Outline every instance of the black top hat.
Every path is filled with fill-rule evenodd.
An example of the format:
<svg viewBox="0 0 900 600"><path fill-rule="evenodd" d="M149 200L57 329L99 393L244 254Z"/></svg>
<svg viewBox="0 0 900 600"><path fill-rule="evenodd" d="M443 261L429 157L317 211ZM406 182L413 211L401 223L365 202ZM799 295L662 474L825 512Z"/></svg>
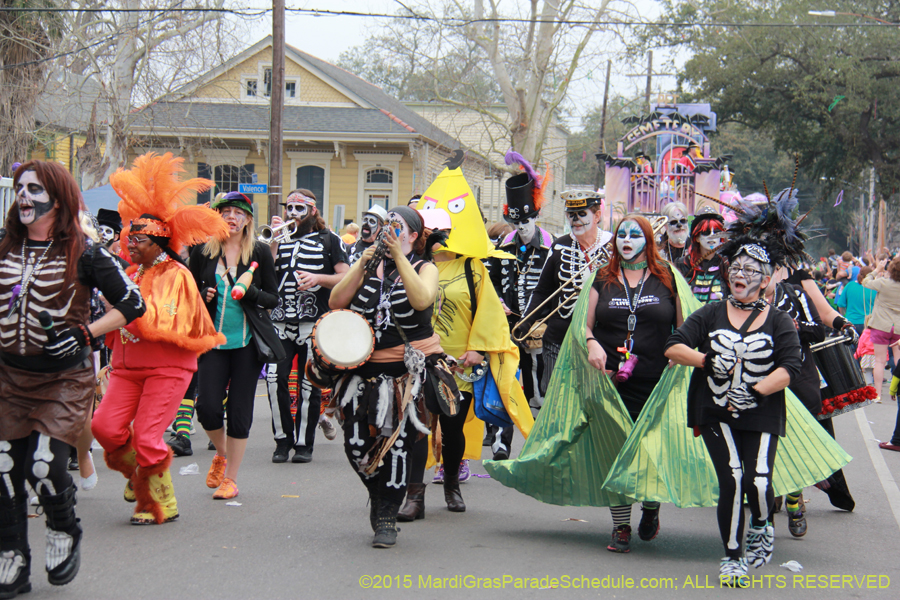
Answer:
<svg viewBox="0 0 900 600"><path fill-rule="evenodd" d="M100 208L97 214L97 220L100 225L105 225L110 227L117 233L121 233L122 226L121 217L117 211L108 209Z"/></svg>
<svg viewBox="0 0 900 600"><path fill-rule="evenodd" d="M650 157L644 152L639 152L635 154L634 158L637 159L642 158L649 161Z"/></svg>
<svg viewBox="0 0 900 600"><path fill-rule="evenodd" d="M699 230L700 226L705 222L709 220L716 220L722 225L724 231L724 218L719 214L715 212L704 212L694 216L691 223L690 234L690 238L693 239Z"/></svg>
<svg viewBox="0 0 900 600"><path fill-rule="evenodd" d="M533 177L526 172L522 172L507 179L505 184L507 203L504 209L504 218L508 221L528 219L538 214L540 208L535 206L534 195L535 181Z"/></svg>

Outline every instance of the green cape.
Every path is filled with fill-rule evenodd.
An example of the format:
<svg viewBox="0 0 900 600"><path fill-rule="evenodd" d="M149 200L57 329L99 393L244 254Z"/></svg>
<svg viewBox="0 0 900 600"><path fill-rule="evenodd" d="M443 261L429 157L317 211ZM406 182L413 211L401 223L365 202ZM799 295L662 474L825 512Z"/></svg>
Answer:
<svg viewBox="0 0 900 600"><path fill-rule="evenodd" d="M608 376L600 374L589 364L584 333L589 292L594 279L594 273L585 282L563 344L542 407L519 456L514 460L484 462L487 472L499 482L548 504L583 506L618 506L646 500L672 503L680 507L716 506L718 489L715 472L702 440L687 425L687 392L691 370L685 366L666 369L634 424ZM773 478L776 495L797 491L822 480L852 460L788 390L786 436L780 439ZM673 268L684 319L700 306L682 276Z"/></svg>

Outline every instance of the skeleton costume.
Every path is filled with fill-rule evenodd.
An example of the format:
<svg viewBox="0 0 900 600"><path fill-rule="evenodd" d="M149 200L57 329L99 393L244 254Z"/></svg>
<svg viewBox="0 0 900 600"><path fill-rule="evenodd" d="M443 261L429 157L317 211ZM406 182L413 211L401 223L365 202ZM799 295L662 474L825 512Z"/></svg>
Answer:
<svg viewBox="0 0 900 600"><path fill-rule="evenodd" d="M762 397L753 386L779 368L785 369L792 381L801 373L802 365L800 341L793 321L787 313L770 308L762 317L766 304L760 299L747 306L742 304L729 295L728 301L710 303L693 313L669 339L667 349L678 344L706 353L704 367L693 369L688 397L688 423L702 437L714 466L719 484L718 521L726 556L720 565L720 575L733 585L741 585L734 580L746 577L748 563L758 568L769 562L773 551L774 529L767 523L774 504L772 479L779 436L785 436L786 411L784 390ZM765 277L780 260L779 248L742 234L730 240L720 251L733 264L740 257L751 257L743 265L756 265L756 274L744 272L748 285ZM728 302L751 313L741 327L733 326L727 312ZM745 554L743 545L744 513L741 500L745 494L751 511Z"/></svg>
<svg viewBox="0 0 900 600"><path fill-rule="evenodd" d="M10 598L30 590L30 553L27 534L28 499L26 480L34 488L47 519L47 576L52 585L63 585L73 580L79 570L82 529L75 515L75 486L66 469L70 446L75 444L93 405L95 377L91 359L89 298L93 288L99 288L110 303L130 322L144 314L145 306L136 285L128 279L116 260L104 249L86 237L32 241L21 215L28 209L34 222L42 217L60 219L58 210L55 217L46 216L57 204L77 209L77 186L66 171L56 164L31 161L18 168L13 182L17 189L18 216L11 211L7 219L12 231L0 230L0 375L0 596ZM72 261L78 262L71 281L65 277ZM66 232L66 223L56 222L52 231ZM38 173L46 173L51 182L35 182ZM83 236L77 221L67 230ZM19 183L28 175L33 182ZM53 197L54 193L70 197Z"/></svg>
<svg viewBox="0 0 900 600"><path fill-rule="evenodd" d="M292 399L289 390L289 378L294 358L297 357L298 365L305 364L310 352L309 339L315 322L328 311L329 288L319 284L301 292L298 271L322 275L334 275L336 266L349 260L340 237L326 227L303 234L297 233L287 241L279 244L275 256L275 267L279 300L271 315L286 355L282 361L269 365L266 378L269 402L272 412L272 425L276 448L272 462L285 462L290 448L295 448L294 462L311 462L316 431L320 415L321 391L310 384L304 372L298 371L300 390L296 419L291 414ZM315 208L315 200L295 191L289 195L285 204L290 206L297 204Z"/></svg>
<svg viewBox="0 0 900 600"><path fill-rule="evenodd" d="M105 450L104 457L109 467L127 478L125 500L136 502L131 524L159 524L177 519L179 515L170 472L172 451L163 441L165 427L172 422L197 366L197 356L226 341L225 337L216 332L191 273L178 255L182 245L200 243L212 237L223 238L229 230L216 212L204 206L182 206L181 197L185 190L202 191L214 185L210 180L197 179L181 182L182 160L169 153L160 156L152 152L136 158L132 169L115 173L109 181L121 199L119 209L129 223L124 232L134 240L145 238L162 249L151 266L140 264L128 268L132 279L139 287L148 307L145 315L106 337L112 352L112 371L105 399L94 415L91 432ZM133 252L139 252L137 243L129 242Z"/></svg>
<svg viewBox="0 0 900 600"><path fill-rule="evenodd" d="M526 312L527 305L538 283L554 239L549 232L535 225L543 202L542 178L526 170L508 179L505 184L507 202L504 206L504 219L516 229L498 242L498 249L513 255L516 259L495 257L486 262L492 283L500 299L512 312L507 318L511 330ZM540 385L543 375L544 365L541 347L526 347L522 345L520 349L520 360L519 364L525 395L532 406L540 407L543 402ZM491 433L491 446L495 461L509 458L513 427L499 428L489 426ZM522 233L530 234L530 238L526 243Z"/></svg>
<svg viewBox="0 0 900 600"><path fill-rule="evenodd" d="M613 238L611 233L598 229L596 242L589 248L583 248L572 234L566 234L556 239L552 244L539 280L523 314L529 314L556 290L563 288L556 298L531 319L537 320L559 306L558 311L546 321L542 350L544 367L540 390L545 394L563 340L568 330L577 299L577 291L581 289L585 278L605 262L605 246ZM582 209L587 209L602 202L598 193L563 192L567 211ZM516 331L527 331L528 324L522 323Z"/></svg>
<svg viewBox="0 0 900 600"><path fill-rule="evenodd" d="M713 253L704 260L703 255L708 255L721 241L709 241L715 238L717 233L721 231L722 235L717 238L721 240L724 235L724 219L716 213L703 213L695 216L691 224L690 247L682 257L676 260L675 264L691 286L692 291L699 301L706 303L723 299L725 290L722 259L717 253ZM702 243L706 243L710 248L703 248Z"/></svg>

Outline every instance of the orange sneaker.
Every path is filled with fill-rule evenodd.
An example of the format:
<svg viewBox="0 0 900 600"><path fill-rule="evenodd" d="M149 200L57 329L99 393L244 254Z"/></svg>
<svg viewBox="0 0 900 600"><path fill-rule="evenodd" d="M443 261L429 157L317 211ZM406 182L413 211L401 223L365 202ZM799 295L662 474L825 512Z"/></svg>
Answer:
<svg viewBox="0 0 900 600"><path fill-rule="evenodd" d="M214 499L230 499L238 496L239 492L238 488L234 480L229 478L225 478L213 496Z"/></svg>
<svg viewBox="0 0 900 600"><path fill-rule="evenodd" d="M213 457L213 461L207 476L206 485L210 488L217 488L223 483L227 459L217 454Z"/></svg>

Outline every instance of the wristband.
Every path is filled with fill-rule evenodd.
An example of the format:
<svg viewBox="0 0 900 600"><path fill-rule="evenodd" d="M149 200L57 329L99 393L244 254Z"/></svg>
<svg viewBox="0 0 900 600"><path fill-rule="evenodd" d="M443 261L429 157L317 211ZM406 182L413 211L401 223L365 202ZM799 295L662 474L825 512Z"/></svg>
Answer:
<svg viewBox="0 0 900 600"><path fill-rule="evenodd" d="M585 343L589 343L590 341L594 341L598 343L599 345L599 341L594 337L587 337L587 342Z"/></svg>

